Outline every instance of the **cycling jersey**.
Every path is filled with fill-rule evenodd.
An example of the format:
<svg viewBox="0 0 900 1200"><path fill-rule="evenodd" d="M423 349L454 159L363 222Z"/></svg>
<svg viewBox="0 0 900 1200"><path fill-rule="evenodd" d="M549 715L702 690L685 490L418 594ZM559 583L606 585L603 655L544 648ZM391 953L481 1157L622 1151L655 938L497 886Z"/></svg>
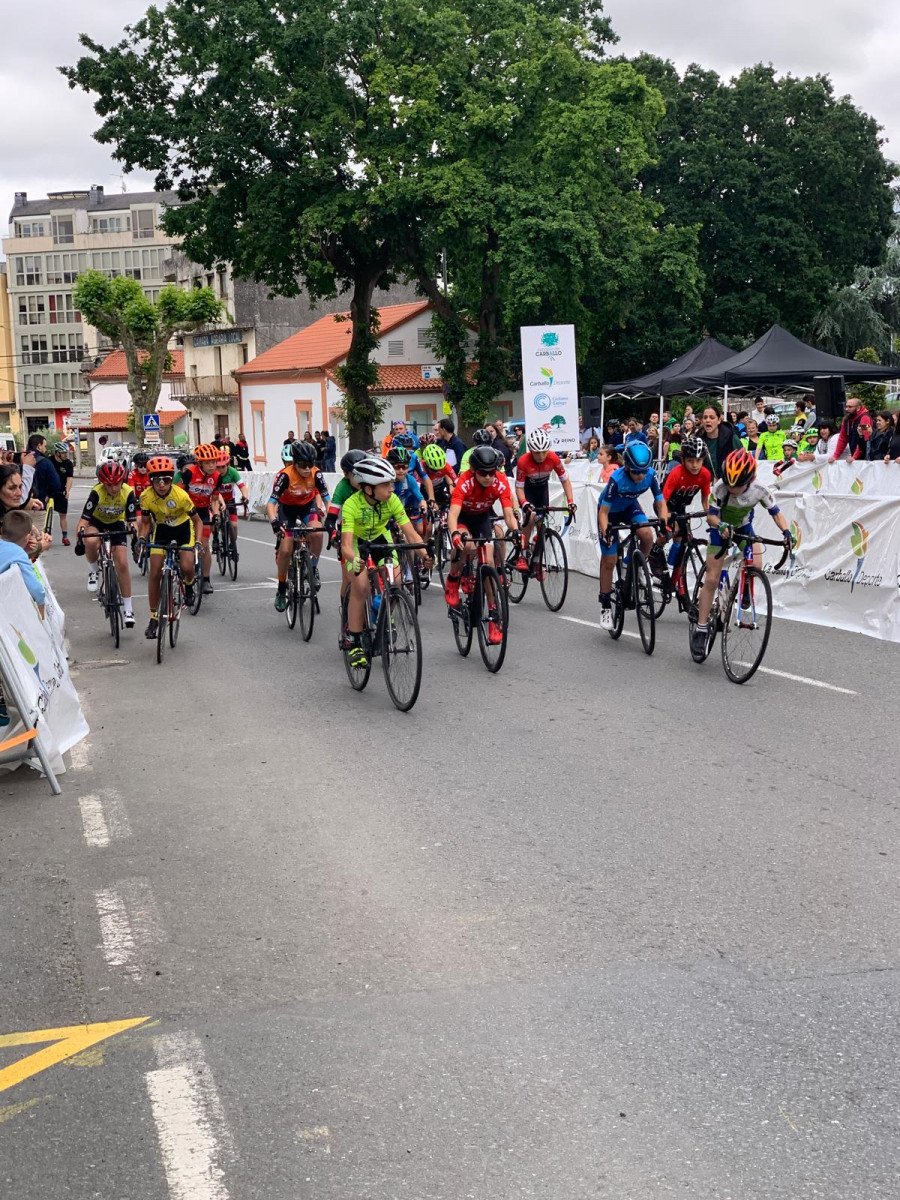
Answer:
<svg viewBox="0 0 900 1200"><path fill-rule="evenodd" d="M173 484L168 494L161 498L152 487L146 489L141 497L140 509L143 514L152 517L156 525L163 525L171 527L178 526L191 519L196 509L187 492L180 487Z"/></svg>
<svg viewBox="0 0 900 1200"><path fill-rule="evenodd" d="M744 491L732 494L722 479L713 484L709 509L709 514L719 516L722 522L735 528L752 527L753 511L756 505L761 504L773 517L779 513L780 509L771 491L754 479Z"/></svg>
<svg viewBox="0 0 900 1200"><path fill-rule="evenodd" d="M526 483L535 483L540 484L548 482L551 475L554 471L562 482L568 477L561 459L555 452L549 451L541 462L537 462L529 451L519 458L516 465L515 485L518 490L525 487Z"/></svg>
<svg viewBox="0 0 900 1200"><path fill-rule="evenodd" d="M311 503L318 492L327 506L329 498L327 485L321 472L314 469L304 477L300 475L295 465L289 464L277 473L273 485L272 493L269 499L269 503L278 503L290 507L298 507Z"/></svg>
<svg viewBox="0 0 900 1200"><path fill-rule="evenodd" d="M782 431L774 432L761 432L758 441L759 448L758 459L776 461L783 457L782 446L787 433Z"/></svg>
<svg viewBox="0 0 900 1200"><path fill-rule="evenodd" d="M699 491L704 502L709 496L712 480L708 468L703 466L698 474L692 474L681 464L677 464L666 476L663 486L663 496L670 508L679 511L684 511Z"/></svg>
<svg viewBox="0 0 900 1200"><path fill-rule="evenodd" d="M128 485L132 487L138 500L141 496L143 491L150 486L150 479L147 473L134 468L130 473L127 480Z"/></svg>
<svg viewBox="0 0 900 1200"><path fill-rule="evenodd" d="M459 468L459 473L461 474L471 469L469 466L469 461L472 454L477 447L473 446L466 450L462 457ZM505 461L498 469L498 473L506 474Z"/></svg>
<svg viewBox="0 0 900 1200"><path fill-rule="evenodd" d="M456 483L457 475L453 468L447 462L440 471L436 471L428 467L423 463L425 471L429 479L434 483L439 483L445 480L451 485Z"/></svg>
<svg viewBox="0 0 900 1200"><path fill-rule="evenodd" d="M394 492L383 502L370 503L361 491L357 491L344 502L341 511L342 529L344 533L353 532L354 542L361 538L367 541L371 541L386 534L389 522L394 519L399 527L408 524L409 519L398 496Z"/></svg>
<svg viewBox="0 0 900 1200"><path fill-rule="evenodd" d="M423 495L414 477L409 472L406 477L402 479L398 477L394 484L394 492L400 499L406 511L415 510L415 520L420 517L420 507L424 499Z"/></svg>
<svg viewBox="0 0 900 1200"><path fill-rule="evenodd" d="M199 466L191 464L186 466L181 474L175 478L175 483L187 492L196 508L202 511L210 509L211 500L219 485L220 473L217 471L210 475L206 474Z"/></svg>
<svg viewBox="0 0 900 1200"><path fill-rule="evenodd" d="M127 484L122 484L117 492L111 494L103 483L98 483L91 489L82 513L82 519L87 520L94 524L110 525L127 521L132 521L136 518L137 508L136 498L133 489Z"/></svg>
<svg viewBox="0 0 900 1200"><path fill-rule="evenodd" d="M663 495L655 472L651 467L640 480L633 480L625 467L616 470L609 480L599 498L598 507L606 507L613 511L632 508L638 496L649 490L651 491L655 502L663 501Z"/></svg>
<svg viewBox="0 0 900 1200"><path fill-rule="evenodd" d="M475 474L467 471L460 475L451 495L451 505L459 505L464 512L483 513L491 511L498 500L503 509L510 509L514 506L509 482L505 476L499 473L494 475L490 484L484 487L479 483Z"/></svg>
<svg viewBox="0 0 900 1200"><path fill-rule="evenodd" d="M236 488L241 480L240 472L233 467L230 466L221 472L218 483L215 490L215 494L221 496L225 501L230 503L237 499L237 495Z"/></svg>

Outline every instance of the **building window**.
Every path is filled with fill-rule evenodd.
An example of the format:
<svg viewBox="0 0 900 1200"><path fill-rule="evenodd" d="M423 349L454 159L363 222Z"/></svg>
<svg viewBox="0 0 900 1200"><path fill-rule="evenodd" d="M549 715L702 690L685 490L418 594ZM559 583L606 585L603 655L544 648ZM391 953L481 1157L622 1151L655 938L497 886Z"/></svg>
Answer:
<svg viewBox="0 0 900 1200"><path fill-rule="evenodd" d="M46 335L39 334L21 336L22 363L26 365L40 365L48 362L47 345Z"/></svg>
<svg viewBox="0 0 900 1200"><path fill-rule="evenodd" d="M421 349L430 349L429 337L430 333L430 327L419 327L417 330L417 347Z"/></svg>
<svg viewBox="0 0 900 1200"><path fill-rule="evenodd" d="M48 373L35 374L29 373L23 373L23 378L24 399L26 403L49 403L49 395L52 391L52 376Z"/></svg>
<svg viewBox="0 0 900 1200"><path fill-rule="evenodd" d="M155 231L154 211L152 208L132 210L132 230L133 240L141 240L153 238Z"/></svg>
<svg viewBox="0 0 900 1200"><path fill-rule="evenodd" d="M263 463L267 462L265 423L265 401L251 401L253 449L254 461Z"/></svg>
<svg viewBox="0 0 900 1200"><path fill-rule="evenodd" d="M228 280L227 273L227 268L223 267L218 268L218 294L219 298L224 299L227 297L227 284Z"/></svg>
<svg viewBox="0 0 900 1200"><path fill-rule="evenodd" d="M15 261L17 286L28 286L41 285L43 281L41 267L41 256L27 255L16 257Z"/></svg>
<svg viewBox="0 0 900 1200"><path fill-rule="evenodd" d="M74 308L72 293L58 293L49 295L49 324L68 324L81 323L81 312Z"/></svg>
<svg viewBox="0 0 900 1200"><path fill-rule="evenodd" d="M78 376L68 372L61 372L53 374L53 389L57 399L66 402L70 402L73 396L82 392Z"/></svg>
<svg viewBox="0 0 900 1200"><path fill-rule="evenodd" d="M91 232L100 234L117 233L130 230L131 224L129 216L109 216L107 217L92 217L90 224Z"/></svg>
<svg viewBox="0 0 900 1200"><path fill-rule="evenodd" d="M161 288L144 288L143 290L144 294L149 301L154 304L158 302L160 295Z"/></svg>
<svg viewBox="0 0 900 1200"><path fill-rule="evenodd" d="M70 244L74 243L74 221L72 215L66 216L53 216L51 219L53 240L55 244Z"/></svg>
<svg viewBox="0 0 900 1200"><path fill-rule="evenodd" d="M84 348L80 333L52 333L51 338L51 361L55 363L80 362L84 356Z"/></svg>
<svg viewBox="0 0 900 1200"><path fill-rule="evenodd" d="M101 251L92 253L92 265L93 269L101 271L111 278L114 278L122 274L120 252L118 251Z"/></svg>
<svg viewBox="0 0 900 1200"><path fill-rule="evenodd" d="M136 279L162 280L162 267L165 251L158 249L127 250L123 251L124 269L124 274L128 277Z"/></svg>
<svg viewBox="0 0 900 1200"><path fill-rule="evenodd" d="M405 405L405 419L408 428L412 428L415 433L419 434L429 431L437 418L437 405Z"/></svg>
<svg viewBox="0 0 900 1200"><path fill-rule="evenodd" d="M52 284L69 284L74 283L80 273L84 272L87 268L87 253L63 253L63 254L46 255L46 263L47 283Z"/></svg>
<svg viewBox="0 0 900 1200"><path fill-rule="evenodd" d="M35 222L21 222L17 221L14 226L15 236L24 238L37 237L43 237L45 234L45 224L43 221Z"/></svg>
<svg viewBox="0 0 900 1200"><path fill-rule="evenodd" d="M30 295L18 297L19 325L37 325L42 324L46 321L45 308L45 297L41 295Z"/></svg>
<svg viewBox="0 0 900 1200"><path fill-rule="evenodd" d="M404 343L402 339L393 340L389 339L388 342L388 357L402 357L404 353Z"/></svg>

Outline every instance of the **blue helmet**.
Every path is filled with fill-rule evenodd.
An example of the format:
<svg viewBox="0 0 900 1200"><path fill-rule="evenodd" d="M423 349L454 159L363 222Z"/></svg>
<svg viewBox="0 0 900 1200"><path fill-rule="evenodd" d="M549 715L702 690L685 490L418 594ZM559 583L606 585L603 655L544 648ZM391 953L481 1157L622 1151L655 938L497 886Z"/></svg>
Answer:
<svg viewBox="0 0 900 1200"><path fill-rule="evenodd" d="M634 441L625 446L623 458L625 467L636 472L646 472L652 464L652 452L646 443L639 441Z"/></svg>

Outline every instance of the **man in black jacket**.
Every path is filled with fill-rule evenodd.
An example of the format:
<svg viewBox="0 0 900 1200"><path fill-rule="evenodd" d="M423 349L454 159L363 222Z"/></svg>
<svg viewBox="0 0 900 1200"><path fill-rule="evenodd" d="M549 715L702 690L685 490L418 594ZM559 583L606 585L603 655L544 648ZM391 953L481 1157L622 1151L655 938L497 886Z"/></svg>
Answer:
<svg viewBox="0 0 900 1200"><path fill-rule="evenodd" d="M465 443L455 434L455 426L452 420L448 418L442 418L438 423L436 431L445 451L448 463L457 471L466 449Z"/></svg>
<svg viewBox="0 0 900 1200"><path fill-rule="evenodd" d="M62 480L52 461L46 454L47 443L44 435L32 434L28 440L27 448L35 454L35 470L32 491L33 498L39 500L44 507L51 496L57 495L64 490Z"/></svg>

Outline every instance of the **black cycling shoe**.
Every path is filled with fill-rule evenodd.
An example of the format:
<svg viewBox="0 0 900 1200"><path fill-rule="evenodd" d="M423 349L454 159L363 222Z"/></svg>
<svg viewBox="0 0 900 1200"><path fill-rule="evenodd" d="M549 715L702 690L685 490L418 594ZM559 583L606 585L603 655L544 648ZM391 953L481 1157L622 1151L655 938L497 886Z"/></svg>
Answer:
<svg viewBox="0 0 900 1200"><path fill-rule="evenodd" d="M157 638L158 634L159 623L157 619L151 618L145 632L145 637L149 640L153 640Z"/></svg>
<svg viewBox="0 0 900 1200"><path fill-rule="evenodd" d="M194 603L194 584L185 584L185 603L188 607L192 607Z"/></svg>
<svg viewBox="0 0 900 1200"><path fill-rule="evenodd" d="M205 595L213 594L214 590L210 580L208 578L204 578L202 584L202 593Z"/></svg>

